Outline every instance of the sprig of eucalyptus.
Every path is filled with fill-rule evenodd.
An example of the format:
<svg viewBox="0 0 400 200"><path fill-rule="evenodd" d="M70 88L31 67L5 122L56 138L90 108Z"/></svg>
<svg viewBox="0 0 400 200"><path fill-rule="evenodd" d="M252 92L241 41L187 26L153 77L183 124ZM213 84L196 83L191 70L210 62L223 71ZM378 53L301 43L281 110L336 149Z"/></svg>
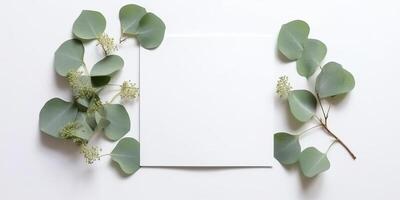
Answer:
<svg viewBox="0 0 400 200"><path fill-rule="evenodd" d="M308 122L314 118L316 125L298 134L292 134L285 132L281 132L274 134L274 156L281 164L288 165L293 164L298 162L302 173L307 177L313 177L329 169L330 165L327 155L332 146L337 143L344 147L351 157L355 160L356 156L347 146L328 126L328 120L331 107L330 103L328 109L324 108L323 101L335 96L346 94L354 88L355 82L353 75L339 64L335 62L328 62L321 68L322 62L326 55L327 51L325 44L318 40L308 38L310 29L306 22L299 20L295 20L283 25L280 30L278 38L278 49L286 58L292 61L296 61L296 65L298 74L308 79L319 69L321 69L315 81L315 87L313 92L306 90L293 90L290 84L287 76L280 77L277 84L277 92L280 97L288 102L291 113L295 119L303 123ZM299 140L301 136L316 128L321 128L333 141L326 151L322 152L314 147L308 147L302 151ZM316 115L318 105L319 106L323 116Z"/></svg>
<svg viewBox="0 0 400 200"><path fill-rule="evenodd" d="M73 25L72 31L74 38L64 42L55 52L54 65L57 74L65 78L72 92L72 101L67 101L57 98L50 99L41 109L39 119L39 125L41 132L56 138L71 141L80 147L80 151L89 165L104 156L110 156L113 161L117 162L124 173L131 174L137 171L140 167L140 145L138 141L130 137L123 138L129 131L131 125L129 115L122 102L135 100L139 94L139 88L128 80L119 85L109 83L115 73L121 70L124 65L123 59L115 53L118 49L114 39L105 34L106 20L99 11L83 10ZM150 49L158 48L164 38L165 26L160 18L137 5L129 4L121 8L119 14L121 26L121 36L120 43L131 37L135 37L143 48ZM104 53L104 57L95 64L89 71L83 59L85 50L83 42L97 41ZM95 133L102 133L111 141L119 141L112 152L101 156L99 147L88 144ZM100 97L101 91L106 87L116 87L120 89L111 100L105 101ZM121 103L113 103L118 97Z"/></svg>

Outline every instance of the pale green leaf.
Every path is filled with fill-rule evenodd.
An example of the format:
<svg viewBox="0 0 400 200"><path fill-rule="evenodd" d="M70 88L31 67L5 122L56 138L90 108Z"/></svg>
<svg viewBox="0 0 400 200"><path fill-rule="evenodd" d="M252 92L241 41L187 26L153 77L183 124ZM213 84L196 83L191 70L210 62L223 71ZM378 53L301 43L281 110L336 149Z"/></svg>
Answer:
<svg viewBox="0 0 400 200"><path fill-rule="evenodd" d="M319 66L320 66L322 61L325 57L327 53L327 48L325 44L318 40L312 39L307 39L303 44L304 49L301 58L298 59L296 63L297 65L297 71L300 75L305 77L307 78L314 74L314 73Z"/></svg>
<svg viewBox="0 0 400 200"><path fill-rule="evenodd" d="M298 136L295 136L284 132L281 132L274 134L274 157L281 163L286 165L295 163L298 159L300 154L301 149Z"/></svg>
<svg viewBox="0 0 400 200"><path fill-rule="evenodd" d="M142 7L134 4L129 4L124 6L120 9L119 16L120 21L121 25L121 30L123 34L134 35L132 36L136 35L139 25L139 23L142 17L146 14L146 10Z"/></svg>
<svg viewBox="0 0 400 200"><path fill-rule="evenodd" d="M72 31L75 36L81 39L85 40L89 40L99 38L103 33L106 27L106 21L104 17L100 12L88 10L83 10L80 15L76 20L73 25L73 29Z"/></svg>
<svg viewBox="0 0 400 200"><path fill-rule="evenodd" d="M290 60L294 60L299 59L302 55L303 50L303 46L304 40L305 42L308 37L309 33L310 30L308 24L306 22L299 20L295 20L283 25L282 26L279 33L278 40L278 48L280 52Z"/></svg>
<svg viewBox="0 0 400 200"><path fill-rule="evenodd" d="M136 172L140 167L140 145L138 141L132 138L124 138L122 139L121 139L113 150L110 154L112 160L119 164L120 167L123 172L127 174L132 174Z"/></svg>
<svg viewBox="0 0 400 200"><path fill-rule="evenodd" d="M55 53L54 64L55 69L58 74L62 76L66 76L68 72L77 70L80 67L84 64L83 60L84 54L84 47L81 41L75 39L71 39L66 41L62 44L60 46L56 51Z"/></svg>
<svg viewBox="0 0 400 200"><path fill-rule="evenodd" d="M126 110L123 105L117 104L106 104L105 106L104 104L105 117L109 122L108 127L104 128L104 132L107 138L108 138L115 141L119 139L129 132L130 128L130 119L128 114Z"/></svg>
<svg viewBox="0 0 400 200"><path fill-rule="evenodd" d="M328 159L326 154L320 152L320 151L313 147L308 147L300 154L299 161L300 167L302 172L305 176L310 178L315 176L329 169L330 167L330 163Z"/></svg>
<svg viewBox="0 0 400 200"><path fill-rule="evenodd" d="M57 138L61 137L60 136L59 131L68 123L74 121L77 115L78 111L77 107L73 103L67 102L58 98L54 98L46 102L46 103L41 110L39 116L39 127L42 132Z"/></svg>
<svg viewBox="0 0 400 200"><path fill-rule="evenodd" d="M78 122L79 126L77 130L74 133L73 131L73 136L83 139L86 141L88 141L93 134L94 133L93 131L87 122L87 118L86 113L80 112L78 112L77 116L75 121Z"/></svg>
<svg viewBox="0 0 400 200"><path fill-rule="evenodd" d="M342 67L340 64L334 62L330 62L323 66L322 70L316 80L316 86L315 86L317 94L322 98L330 97L350 92L355 86L355 81L353 75Z"/></svg>
<svg viewBox="0 0 400 200"><path fill-rule="evenodd" d="M124 63L123 59L119 56L115 55L109 55L107 56L95 64L92 69L90 73L91 77L106 76L112 75L114 73L118 71L123 68Z"/></svg>
<svg viewBox="0 0 400 200"><path fill-rule="evenodd" d="M154 14L152 13L146 13L141 19L139 23L139 25L136 36L141 46L147 49L152 49L156 48L160 45L163 40L165 32L165 25L161 19Z"/></svg>
<svg viewBox="0 0 400 200"><path fill-rule="evenodd" d="M317 101L314 95L310 92L306 90L293 90L289 92L288 99L290 110L293 116L298 120L302 122L306 122L312 118L316 111L317 105Z"/></svg>

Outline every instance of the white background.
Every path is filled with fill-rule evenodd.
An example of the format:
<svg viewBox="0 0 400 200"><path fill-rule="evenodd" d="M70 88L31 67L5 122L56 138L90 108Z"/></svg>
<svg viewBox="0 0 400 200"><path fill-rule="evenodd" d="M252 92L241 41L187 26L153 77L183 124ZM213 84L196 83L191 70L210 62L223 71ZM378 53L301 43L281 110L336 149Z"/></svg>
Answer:
<svg viewBox="0 0 400 200"><path fill-rule="evenodd" d="M319 0L311 1L286 0L274 1L249 0L243 1L213 0L191 1L186 0L150 1L134 1L161 17L167 25L167 34L255 33L277 35L280 25L294 19L305 19L311 26L311 37L321 39L328 47L327 61L333 60L342 64L356 76L356 89L331 110L331 128L350 146L359 158L354 162L338 144L330 150L331 170L311 180L301 177L296 167L284 168L276 160L272 169L247 169L143 168L131 177L122 177L107 158L89 167L83 162L76 147L41 135L38 130L38 114L45 101L55 96L67 99L69 94L64 82L56 76L52 67L54 50L69 37L72 24L83 8L102 11L108 21L107 32L117 37L119 31L118 12L120 7L133 1L70 0L66 1L42 0L19 0L15 1L3 1L0 9L1 79L1 124L0 199L7 199L175 199L282 199L399 199L400 165L398 142L400 138L398 129L400 109L398 105L399 93L397 88L400 84L398 58L400 51L400 4L395 1L339 0L323 1ZM126 61L124 70L119 79L131 79L137 81L138 52L131 40L119 53ZM287 108L276 99L274 126L277 131L294 129L300 125L288 122ZM266 66L276 68L278 74L289 74L295 88L307 87L307 83L296 75L294 63L282 63L276 66ZM313 144L323 151L330 143L322 131L313 131L304 137L303 146ZM100 52L93 44L87 50L87 62L90 66L98 59ZM129 135L137 138L136 104L130 104L129 109L132 114L133 128ZM109 142L100 137L94 141L102 146L104 153L109 152L115 144Z"/></svg>
<svg viewBox="0 0 400 200"><path fill-rule="evenodd" d="M273 158L273 138L271 134L275 91L274 85L269 83L275 78L273 68L267 66L275 65L274 50L275 37L255 36L226 36L186 37L168 37L164 38L163 44L154 51L140 50L140 145L140 162L142 166L209 166L246 166L271 167Z"/></svg>

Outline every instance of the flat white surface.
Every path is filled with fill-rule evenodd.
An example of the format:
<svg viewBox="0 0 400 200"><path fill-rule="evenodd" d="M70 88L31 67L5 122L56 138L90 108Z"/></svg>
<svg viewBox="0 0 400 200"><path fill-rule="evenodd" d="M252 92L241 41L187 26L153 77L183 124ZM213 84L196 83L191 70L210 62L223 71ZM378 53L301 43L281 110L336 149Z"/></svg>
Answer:
<svg viewBox="0 0 400 200"><path fill-rule="evenodd" d="M262 36L174 36L165 38L163 44L155 51L140 49L140 125L141 160L141 166L271 166L273 154L272 135L273 126L272 121L274 89L273 84L268 84L274 80L274 71L270 66L274 64L273 57L275 38Z"/></svg>
<svg viewBox="0 0 400 200"><path fill-rule="evenodd" d="M206 0L200 1L178 0L151 0L125 1L73 0L65 1L43 0L2 1L0 9L1 78L0 83L1 127L0 199L66 199L94 199L99 200L124 199L152 200L157 199L186 200L225 199L236 200L249 199L254 200L277 199L281 200L304 199L326 200L349 199L399 199L400 193L399 126L398 88L400 84L398 55L400 51L400 5L398 0L333 0L329 1L313 0L300 1L296 0L265 1L259 0ZM322 40L328 47L327 61L337 61L354 74L356 81L356 88L330 111L330 126L358 156L356 161L351 160L342 147L335 145L328 154L332 169L311 181L301 177L296 167L283 168L275 159L272 169L258 168L213 169L183 168L142 168L134 176L122 177L106 157L92 166L87 166L74 146L41 135L38 130L38 114L44 103L53 96L69 99L69 92L62 79L57 78L52 66L54 52L61 43L69 38L72 24L82 9L100 10L107 18L107 32L114 37L119 37L118 9L129 2L141 4L161 17L166 22L168 34L220 34L224 33L247 34L269 34L275 38L282 24L294 19L305 19L311 26L311 37ZM121 79L130 79L134 82L138 81L138 50L130 40L119 52L126 62ZM286 120L291 117L279 100L275 97L274 124L275 131L289 131L299 127L303 130L313 124L301 125ZM277 75L288 74L295 88L308 88L308 83L296 75L294 63L283 63L275 56L279 64L270 67L276 69ZM322 131L316 130L303 137L303 147L313 144L323 151L331 142ZM102 56L93 42L86 51L85 60L90 67ZM137 104L133 102L128 109L132 114L133 129L128 135L137 138ZM116 145L100 137L94 143L99 144L106 154Z"/></svg>

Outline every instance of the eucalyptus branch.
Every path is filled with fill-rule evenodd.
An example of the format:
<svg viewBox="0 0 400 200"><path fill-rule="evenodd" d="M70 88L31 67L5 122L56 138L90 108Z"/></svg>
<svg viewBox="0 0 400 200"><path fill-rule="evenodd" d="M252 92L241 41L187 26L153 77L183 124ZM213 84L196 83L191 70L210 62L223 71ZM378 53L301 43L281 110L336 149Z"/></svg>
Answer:
<svg viewBox="0 0 400 200"><path fill-rule="evenodd" d="M355 155L342 140L337 137L328 127L326 123L324 123L321 119L320 122L321 127L322 125L323 130L325 130L328 134L329 135L333 137L337 142L343 146L352 158L354 160L356 160L356 156Z"/></svg>
<svg viewBox="0 0 400 200"><path fill-rule="evenodd" d="M318 93L316 93L317 97L318 103L320 107L324 118L325 124L327 124L328 115L329 113L327 114L325 111L324 107L323 107L321 99Z"/></svg>
<svg viewBox="0 0 400 200"><path fill-rule="evenodd" d="M106 19L100 12L92 10L83 10L74 23L72 30L75 39L69 39L61 44L55 52L54 67L58 75L67 79L74 98L70 101L66 101L59 98L53 98L47 101L41 110L39 116L39 127L42 133L60 139L69 140L80 145L80 151L89 165L105 156L110 156L112 160L118 163L122 171L127 174L132 174L140 168L139 159L139 142L133 138L124 137L130 130L130 120L128 112L122 104L103 103L99 94L106 87L114 84L108 84L117 71L121 70L124 64L123 59L117 55L111 55L119 49L113 38L104 33L106 26ZM126 34L127 37L135 36L141 47L148 49L155 49L160 45L164 37L165 25L159 17L152 13L148 13L145 8L134 4L127 4L120 9L121 34ZM88 70L84 61L84 55L85 51L84 42L97 40L104 53L104 57ZM98 132L103 132L107 138L118 143L110 154L100 155L100 148L88 144L89 140ZM123 81L117 94L112 98L111 103L120 95L122 101L129 100L135 100L139 94L139 88L129 81ZM132 24L140 22L142 20L147 21L136 26L142 31L135 35L129 31ZM128 38L121 38L120 43ZM142 40L139 38L147 38Z"/></svg>
<svg viewBox="0 0 400 200"><path fill-rule="evenodd" d="M321 127L326 134L334 139L334 142L330 145L325 153L320 151L314 147L308 147L302 150L298 136L296 135L284 132L279 132L274 135L274 156L281 163L286 165L298 162L301 170L306 177L313 177L329 169L330 163L327 157L327 153L335 143L341 144L355 161L356 157L354 154L342 140L337 137L328 127L328 120L331 108L331 104L328 102L328 109L324 107L322 100L328 98L350 92L355 87L355 81L353 75L342 67L339 63L333 62L329 62L322 66L322 62L326 56L327 48L324 43L316 39L311 39L308 37L310 30L309 26L306 22L299 20L295 20L282 25L278 38L278 49L284 56L290 60L297 61L296 66L298 74L308 79L314 75L319 67L320 71L315 80L315 93L305 89L293 90L286 75L279 78L277 86L277 93L282 99L287 100L292 116L301 123L305 123L313 119L317 122L317 127ZM316 113L320 108L323 117L319 117ZM293 48L293 46L301 44L302 48ZM311 59L314 62L304 62Z"/></svg>

